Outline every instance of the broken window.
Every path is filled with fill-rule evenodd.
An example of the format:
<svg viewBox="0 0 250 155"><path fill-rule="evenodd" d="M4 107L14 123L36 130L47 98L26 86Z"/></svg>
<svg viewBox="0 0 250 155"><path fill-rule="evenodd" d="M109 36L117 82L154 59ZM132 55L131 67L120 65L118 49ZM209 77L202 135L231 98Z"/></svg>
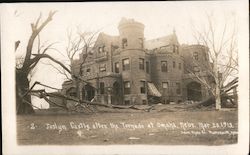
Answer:
<svg viewBox="0 0 250 155"><path fill-rule="evenodd" d="M127 40L128 39L124 38L122 40L122 47L123 49L128 46Z"/></svg>
<svg viewBox="0 0 250 155"><path fill-rule="evenodd" d="M127 59L123 59L122 62L124 72L125 70L129 70L130 68L130 62L128 57Z"/></svg>
<svg viewBox="0 0 250 155"><path fill-rule="evenodd" d="M161 71L163 72L167 72L167 61L161 61Z"/></svg>
<svg viewBox="0 0 250 155"><path fill-rule="evenodd" d="M130 94L130 87L131 89L130 81L125 81L124 84L124 94Z"/></svg>
<svg viewBox="0 0 250 155"><path fill-rule="evenodd" d="M144 70L144 59L143 58L139 58L139 69Z"/></svg>

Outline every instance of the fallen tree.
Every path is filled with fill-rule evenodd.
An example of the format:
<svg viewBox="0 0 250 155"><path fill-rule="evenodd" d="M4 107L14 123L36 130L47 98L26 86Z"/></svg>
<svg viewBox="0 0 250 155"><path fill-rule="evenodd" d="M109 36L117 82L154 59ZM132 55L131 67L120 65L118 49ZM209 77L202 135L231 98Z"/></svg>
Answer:
<svg viewBox="0 0 250 155"><path fill-rule="evenodd" d="M95 106L106 107L104 108L121 109L131 109L135 110L144 111L148 112L154 108L154 106L149 106L139 107L135 105L127 105L129 106L121 105L113 105L103 104L97 101L80 100L80 99L62 94L60 93L57 94L53 93L49 93L44 90L46 89L34 90L33 89L35 85L41 85L45 87L47 87L51 89L58 89L39 83L41 82L35 82L27 93L29 94L43 99L50 104L68 111L79 112L86 110L91 111L93 112L92 108L95 108ZM65 100L66 102L62 102L61 104L54 102L50 99L51 97ZM70 101L75 103L73 107L69 108L67 105L67 101L68 102L70 102ZM84 110L79 110L82 108L84 108Z"/></svg>
<svg viewBox="0 0 250 155"><path fill-rule="evenodd" d="M237 106L238 102L238 97L236 92L230 93L229 92L237 88L238 86L238 77L237 77L234 79L221 89L220 95L222 104L222 107L226 107L226 105L228 102L232 104L230 105ZM188 108L193 108L198 107L205 106L207 107L215 104L215 98L214 96L210 96L204 100L192 105L188 106Z"/></svg>

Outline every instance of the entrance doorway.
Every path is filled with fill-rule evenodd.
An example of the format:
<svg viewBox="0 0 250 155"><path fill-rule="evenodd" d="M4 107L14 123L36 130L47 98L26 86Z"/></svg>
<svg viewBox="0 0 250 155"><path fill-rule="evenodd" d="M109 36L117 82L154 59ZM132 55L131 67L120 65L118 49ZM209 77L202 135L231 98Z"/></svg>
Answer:
<svg viewBox="0 0 250 155"><path fill-rule="evenodd" d="M82 96L84 100L86 100L91 101L95 96L95 88L92 86L88 84L86 85L85 86L82 90Z"/></svg>
<svg viewBox="0 0 250 155"><path fill-rule="evenodd" d="M116 81L115 83L114 81L113 87L112 100L112 104L122 104L122 94L121 85Z"/></svg>
<svg viewBox="0 0 250 155"><path fill-rule="evenodd" d="M188 84L187 87L187 98L188 100L197 101L201 101L202 97L201 88L201 84L197 82L192 82Z"/></svg>

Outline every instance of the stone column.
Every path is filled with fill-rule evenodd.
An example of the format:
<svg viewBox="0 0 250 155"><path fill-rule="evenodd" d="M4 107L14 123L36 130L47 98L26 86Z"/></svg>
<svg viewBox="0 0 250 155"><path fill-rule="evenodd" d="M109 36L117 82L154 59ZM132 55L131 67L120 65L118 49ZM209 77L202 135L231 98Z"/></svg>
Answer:
<svg viewBox="0 0 250 155"><path fill-rule="evenodd" d="M111 105L112 103L112 97L111 92L112 94L112 88L109 86L107 89L108 103L108 105Z"/></svg>

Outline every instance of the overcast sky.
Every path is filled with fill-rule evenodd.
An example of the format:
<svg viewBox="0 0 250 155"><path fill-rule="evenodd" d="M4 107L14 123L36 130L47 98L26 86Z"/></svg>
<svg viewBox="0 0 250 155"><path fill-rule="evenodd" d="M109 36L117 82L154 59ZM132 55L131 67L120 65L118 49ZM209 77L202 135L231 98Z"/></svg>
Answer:
<svg viewBox="0 0 250 155"><path fill-rule="evenodd" d="M118 31L117 26L122 17L133 18L145 25L145 39L152 39L173 33L173 29L175 29L179 40L180 44L192 44L194 41L190 24L191 18L199 28L205 17L205 13L213 12L218 19L223 19L227 16L240 16L240 9L241 4L237 1L225 1L193 2L189 1L183 2L138 2L134 3L128 2L117 3L113 2L91 3L52 3L46 4L40 3L34 4L28 3L30 4L8 4L9 18L9 24L14 26L8 28L12 41L20 40L21 43L16 55L21 55L25 50L31 31L30 23L34 22L41 11L43 15L44 20L50 10L58 10L53 19L41 33L41 41L49 43L56 42L59 42L54 46L62 52L65 53L66 32L68 28L73 28L77 26L80 26L82 30L90 30L95 31L101 28L103 32L112 35L118 35ZM42 83L55 87L60 88L64 78L58 74L56 70L43 64L39 64L38 69L33 78L33 81L39 81ZM49 51L48 54L63 58L53 51Z"/></svg>

